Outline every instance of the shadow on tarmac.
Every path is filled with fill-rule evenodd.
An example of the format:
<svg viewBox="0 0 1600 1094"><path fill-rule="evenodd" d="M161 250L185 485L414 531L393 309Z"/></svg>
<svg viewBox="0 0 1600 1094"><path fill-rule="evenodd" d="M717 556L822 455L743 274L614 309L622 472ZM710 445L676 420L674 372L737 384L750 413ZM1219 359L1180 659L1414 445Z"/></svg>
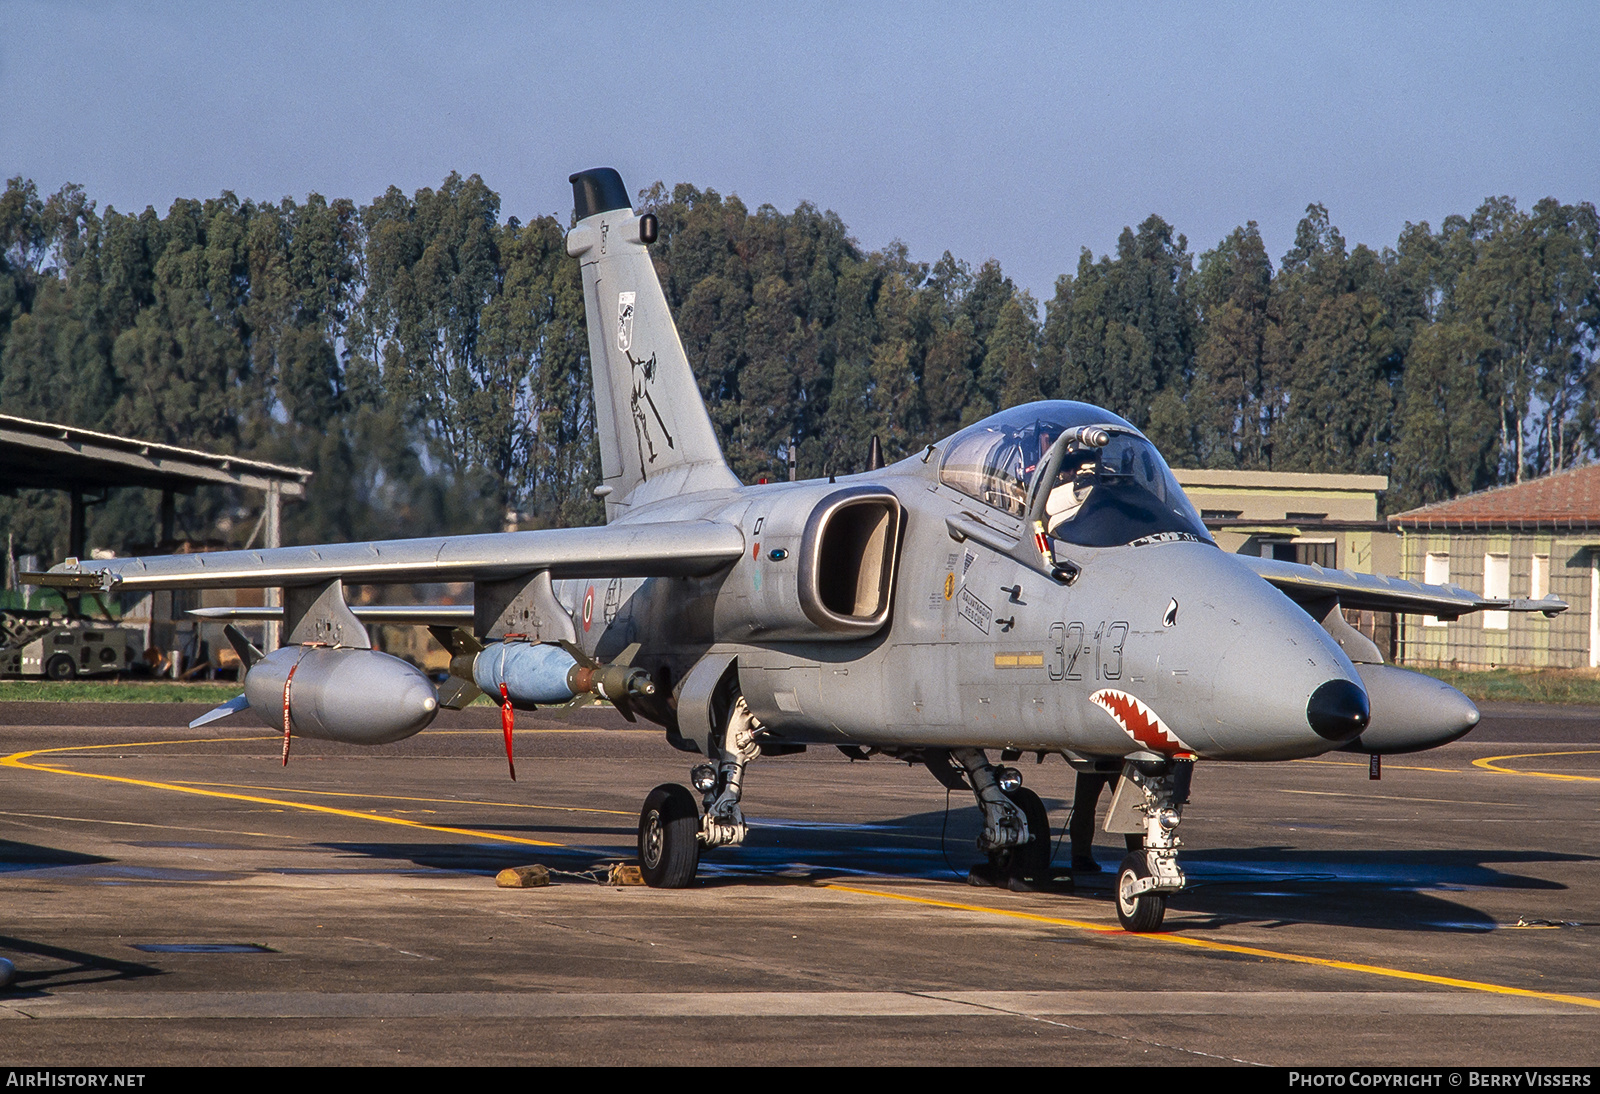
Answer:
<svg viewBox="0 0 1600 1094"><path fill-rule="evenodd" d="M1409 932L1485 932L1501 925L1488 915L1450 899L1450 891L1472 889L1517 890L1543 894L1566 891L1566 885L1516 870L1522 864L1592 861L1592 856L1534 851L1480 850L1303 850L1283 845L1185 852L1184 863L1191 887L1171 901L1172 911L1184 913L1184 930L1206 930L1247 923L1270 927L1306 923ZM858 825L753 817L745 845L702 854L698 885L724 887L878 877L940 881L965 890L968 870L983 861L972 843L980 823L977 809L965 807ZM333 852L360 858L408 862L418 868L489 876L506 867L536 863L578 875L634 858L632 828L619 825L563 830L611 837L608 847L524 847L483 843L334 843L320 845ZM1107 872L1077 876L1079 898L1109 902L1123 849L1100 846L1095 851ZM535 839L559 830L542 826L499 828ZM1061 839L1054 843L1057 864L1064 864L1068 850ZM351 872L367 872L352 862Z"/></svg>
<svg viewBox="0 0 1600 1094"><path fill-rule="evenodd" d="M18 967L12 984L7 993L9 998L69 986L78 986L144 978L162 974L163 970L155 966L34 942L16 937L0 935L0 954L27 955L57 967L30 970Z"/></svg>
<svg viewBox="0 0 1600 1094"><path fill-rule="evenodd" d="M88 855L47 846L0 839L0 873L5 873L107 863L114 861L100 856Z"/></svg>
<svg viewBox="0 0 1600 1094"><path fill-rule="evenodd" d="M1316 851L1270 847L1215 849L1185 855L1184 866L1191 886L1170 902L1171 909L1191 913L1184 923L1185 929L1205 929L1243 923L1272 928L1301 922L1383 930L1438 932L1483 932L1502 926L1489 915L1451 900L1446 893L1469 889L1519 890L1542 894L1567 891L1567 885L1507 869L1519 865L1593 861L1593 856L1535 851L1473 850ZM1105 874L1105 895L1110 896L1111 878ZM1196 922L1195 914L1209 917L1210 922ZM1539 897L1541 908L1550 904L1547 896Z"/></svg>

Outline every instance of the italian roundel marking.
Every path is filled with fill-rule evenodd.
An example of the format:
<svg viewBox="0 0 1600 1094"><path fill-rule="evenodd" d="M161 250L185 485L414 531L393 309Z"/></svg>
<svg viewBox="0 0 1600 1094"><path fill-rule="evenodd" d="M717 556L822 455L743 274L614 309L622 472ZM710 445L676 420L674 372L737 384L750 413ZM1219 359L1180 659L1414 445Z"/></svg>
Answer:
<svg viewBox="0 0 1600 1094"><path fill-rule="evenodd" d="M1134 695L1112 689L1103 689L1090 695L1090 701L1106 710L1135 742L1151 751L1163 753L1190 752L1190 747L1171 731L1156 713Z"/></svg>
<svg viewBox="0 0 1600 1094"><path fill-rule="evenodd" d="M583 631L589 632L593 616L594 598L594 590L593 586L589 586L586 593L583 605L582 617Z"/></svg>

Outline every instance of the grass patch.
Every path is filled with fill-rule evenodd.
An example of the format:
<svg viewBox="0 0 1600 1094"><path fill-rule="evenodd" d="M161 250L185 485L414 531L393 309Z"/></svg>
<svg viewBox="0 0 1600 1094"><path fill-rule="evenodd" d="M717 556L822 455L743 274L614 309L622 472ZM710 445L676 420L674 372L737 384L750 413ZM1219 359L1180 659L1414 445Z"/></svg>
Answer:
<svg viewBox="0 0 1600 1094"><path fill-rule="evenodd" d="M1583 670L1560 670L1497 669L1480 671L1418 668L1414 670L1441 680L1460 690L1475 702L1530 702L1569 705L1600 705L1600 676Z"/></svg>
<svg viewBox="0 0 1600 1094"><path fill-rule="evenodd" d="M242 689L238 684L230 682L124 681L88 681L0 680L0 701L160 703L221 703L239 694Z"/></svg>

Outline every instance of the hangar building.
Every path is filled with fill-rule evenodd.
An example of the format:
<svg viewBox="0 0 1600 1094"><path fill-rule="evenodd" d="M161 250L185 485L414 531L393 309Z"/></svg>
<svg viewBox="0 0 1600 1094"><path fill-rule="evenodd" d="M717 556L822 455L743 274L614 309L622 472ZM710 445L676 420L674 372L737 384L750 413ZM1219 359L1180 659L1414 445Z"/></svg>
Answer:
<svg viewBox="0 0 1600 1094"><path fill-rule="evenodd" d="M49 489L66 491L70 497L68 555L85 556L85 508L103 500L111 488L137 487L161 492L160 550L167 553L188 548L174 537L174 495L191 492L201 485L231 486L260 491L264 500L261 534L263 546L280 546L282 500L303 497L312 474L310 470L119 436L57 423L0 415L0 490ZM182 613L200 602L196 593L155 592L126 607L119 623L143 630L146 643L166 650L182 644L198 626ZM211 628L218 632L208 644L221 647L219 626Z"/></svg>
<svg viewBox="0 0 1600 1094"><path fill-rule="evenodd" d="M1550 593L1569 603L1569 610L1549 619L1537 613L1482 612L1451 621L1421 616L1402 616L1398 646L1401 659L1414 664L1463 667L1600 667L1600 466L1589 466L1418 508L1392 516L1388 523L1399 534L1400 578L1456 585L1493 597L1538 598Z"/></svg>

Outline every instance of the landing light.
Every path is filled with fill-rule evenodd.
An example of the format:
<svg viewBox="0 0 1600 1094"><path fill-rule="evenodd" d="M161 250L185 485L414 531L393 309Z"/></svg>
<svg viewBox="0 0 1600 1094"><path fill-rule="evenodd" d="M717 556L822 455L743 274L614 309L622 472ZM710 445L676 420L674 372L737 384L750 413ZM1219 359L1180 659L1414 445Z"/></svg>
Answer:
<svg viewBox="0 0 1600 1094"><path fill-rule="evenodd" d="M716 770L710 764L703 764L695 767L691 772L691 782L695 789L703 793L709 792L715 788L717 780Z"/></svg>
<svg viewBox="0 0 1600 1094"><path fill-rule="evenodd" d="M1022 777L1018 769L1010 767L1000 767L996 773L996 780L1001 790L1008 793L1018 790L1022 785Z"/></svg>

